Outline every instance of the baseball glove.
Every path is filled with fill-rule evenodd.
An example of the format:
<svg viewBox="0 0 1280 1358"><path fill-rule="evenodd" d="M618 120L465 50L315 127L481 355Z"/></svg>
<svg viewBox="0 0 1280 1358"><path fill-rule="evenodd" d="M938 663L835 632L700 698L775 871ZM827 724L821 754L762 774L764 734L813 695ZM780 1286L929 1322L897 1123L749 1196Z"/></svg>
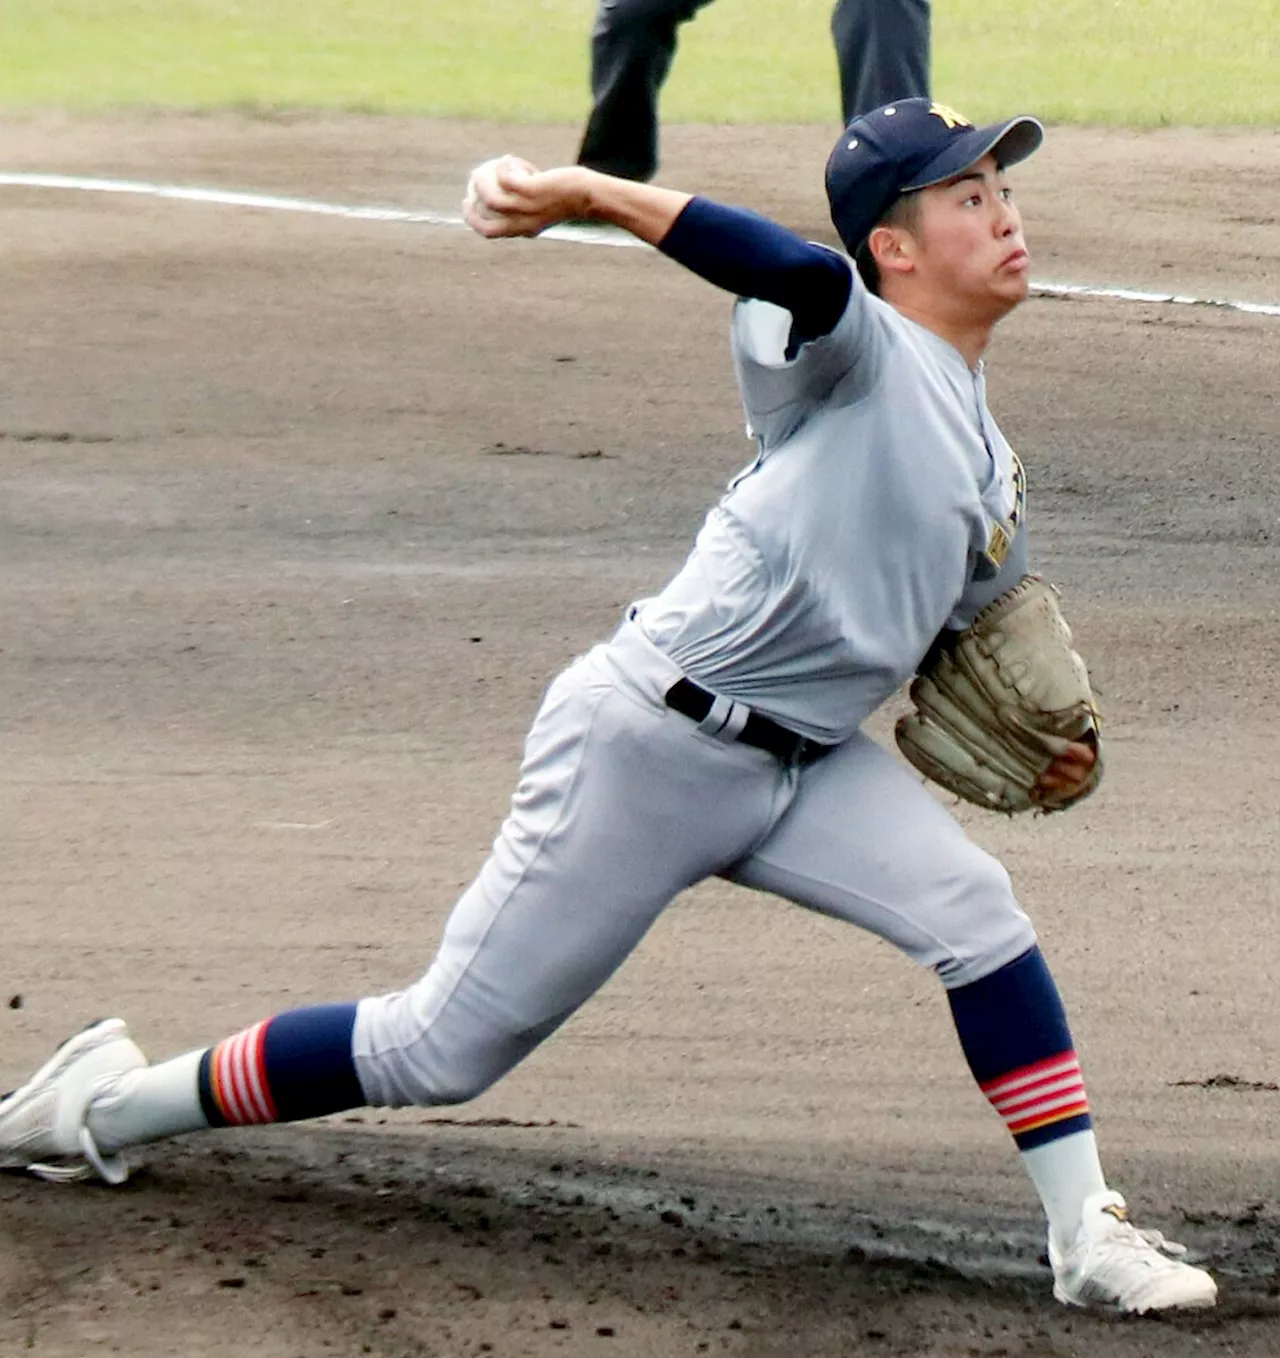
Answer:
<svg viewBox="0 0 1280 1358"><path fill-rule="evenodd" d="M1034 809L1045 813L1065 809L1093 791L1102 778L1102 759L1098 741L1100 720L1084 661L1071 647L1072 638L1054 586L1038 576L1028 575L981 611L966 630L946 633L931 649L909 691L917 710L897 721L895 735L900 750L919 771L954 794L979 806L1011 814ZM1092 745L1098 757L1087 778L1068 793L1038 790L1040 777L1071 741Z"/></svg>

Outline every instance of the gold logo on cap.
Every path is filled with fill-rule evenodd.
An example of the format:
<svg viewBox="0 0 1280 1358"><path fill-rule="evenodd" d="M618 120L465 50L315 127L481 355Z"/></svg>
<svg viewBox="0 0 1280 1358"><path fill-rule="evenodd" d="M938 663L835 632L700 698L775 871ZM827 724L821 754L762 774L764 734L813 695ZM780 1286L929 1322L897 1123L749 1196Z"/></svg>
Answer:
<svg viewBox="0 0 1280 1358"><path fill-rule="evenodd" d="M929 111L932 115L939 117L950 130L959 127L970 127L974 125L969 120L949 106L935 102L931 104Z"/></svg>

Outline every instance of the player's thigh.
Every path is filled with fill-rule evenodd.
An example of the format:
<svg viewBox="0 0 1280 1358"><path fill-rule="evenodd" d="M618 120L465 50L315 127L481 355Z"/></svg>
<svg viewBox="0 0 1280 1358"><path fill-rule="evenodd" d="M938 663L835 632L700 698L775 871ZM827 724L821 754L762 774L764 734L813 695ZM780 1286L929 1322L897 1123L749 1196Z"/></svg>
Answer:
<svg viewBox="0 0 1280 1358"><path fill-rule="evenodd" d="M490 856L449 917L437 958L420 982L401 993L363 1002L357 1027L358 1063L371 1102L455 1102L479 1092L528 1053L610 977L674 895L732 862L767 829L789 789L774 760L745 746L726 746L700 735L688 720L624 685L588 658L555 681L531 730L517 789Z"/></svg>
<svg viewBox="0 0 1280 1358"><path fill-rule="evenodd" d="M767 891L872 931L936 972L948 987L966 984L992 972L1030 947L1036 941L1033 928L1016 900L1005 868L971 841L961 827L909 769L861 732L834 754L800 771L797 794L775 828L729 875L742 884Z"/></svg>
<svg viewBox="0 0 1280 1358"><path fill-rule="evenodd" d="M623 686L589 662L554 686L528 738L517 789L488 861L446 926L444 946L455 963L493 972L502 1000L520 1021L545 1019L549 1006L583 996L598 987L676 893L718 871L765 831L775 810L781 778L768 757L742 746L727 746L700 735L687 719ZM520 957L519 967L508 967L504 951Z"/></svg>

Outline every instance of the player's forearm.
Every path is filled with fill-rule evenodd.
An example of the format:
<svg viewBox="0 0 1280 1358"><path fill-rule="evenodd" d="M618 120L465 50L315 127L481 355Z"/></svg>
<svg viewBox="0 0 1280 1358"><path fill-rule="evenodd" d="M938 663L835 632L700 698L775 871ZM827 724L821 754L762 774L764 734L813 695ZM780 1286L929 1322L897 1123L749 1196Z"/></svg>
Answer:
<svg viewBox="0 0 1280 1358"><path fill-rule="evenodd" d="M579 168L577 172L583 210L575 215L617 226L651 245L659 245L691 200L690 194L653 185L626 180Z"/></svg>
<svg viewBox="0 0 1280 1358"><path fill-rule="evenodd" d="M576 165L542 171L516 156L503 156L477 166L471 175L463 205L464 219L478 234L490 238L533 236L566 220L585 219L615 225L656 246L690 200L689 194L612 177Z"/></svg>

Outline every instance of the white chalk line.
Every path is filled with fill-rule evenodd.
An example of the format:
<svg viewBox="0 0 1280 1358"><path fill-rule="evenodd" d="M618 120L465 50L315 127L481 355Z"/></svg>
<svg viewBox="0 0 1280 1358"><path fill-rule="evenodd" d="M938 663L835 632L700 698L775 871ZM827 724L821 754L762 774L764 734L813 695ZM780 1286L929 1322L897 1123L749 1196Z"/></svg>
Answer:
<svg viewBox="0 0 1280 1358"><path fill-rule="evenodd" d="M368 206L350 206L289 197L122 180L90 178L38 173L0 173L0 186L80 191L156 197L164 199L379 221L393 221L447 226L462 225L462 218L426 211L416 211Z"/></svg>
<svg viewBox="0 0 1280 1358"><path fill-rule="evenodd" d="M1063 297L1076 296L1142 302L1198 306L1227 309L1252 314L1280 316L1280 305L1229 299L1199 298L1194 296L1115 288L1098 288L1075 284L1033 281L1031 287L1033 293L1044 296Z"/></svg>
<svg viewBox="0 0 1280 1358"><path fill-rule="evenodd" d="M207 204L291 212L359 220L460 227L465 224L460 216L424 210L337 204L312 199L134 181L37 173L0 172L0 186L136 195ZM1036 296L1073 297L1218 308L1250 314L1280 317L1280 305L1231 299L1203 298L1180 294L1032 280L1031 289ZM543 231L542 238L582 244L650 248L627 233L606 226L562 225Z"/></svg>

